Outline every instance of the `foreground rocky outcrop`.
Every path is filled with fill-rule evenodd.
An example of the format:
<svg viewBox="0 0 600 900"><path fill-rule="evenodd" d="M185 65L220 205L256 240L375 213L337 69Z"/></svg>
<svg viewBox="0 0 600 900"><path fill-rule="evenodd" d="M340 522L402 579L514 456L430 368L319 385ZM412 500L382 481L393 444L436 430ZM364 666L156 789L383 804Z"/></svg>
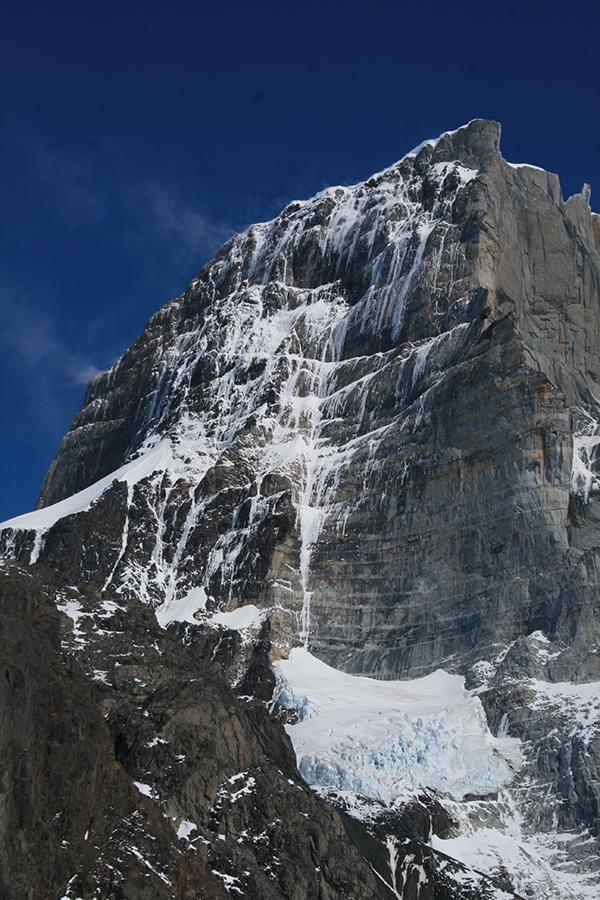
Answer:
<svg viewBox="0 0 600 900"><path fill-rule="evenodd" d="M5 677L0 688L2 799L0 838L0 890L8 900L47 898L215 898L346 898L388 900L393 896L389 859L360 824L344 819L310 790L298 774L293 751L282 726L268 716L262 704L237 700L217 663L201 659L160 628L146 605L129 601L126 609L107 593L62 585L53 573L36 566L26 570L5 562L0 568L0 645ZM432 885L453 885L439 856L425 846L429 828L421 828L420 840L411 844L411 854L427 857ZM465 870L464 900L495 895L493 883ZM400 889L406 881L408 898L422 896L409 887L419 881L419 870L401 855L405 873L393 874ZM357 849L373 859L379 877Z"/></svg>
<svg viewBox="0 0 600 900"><path fill-rule="evenodd" d="M152 611L140 604L129 604L126 610L105 595L60 586L51 573L5 566L0 571L2 610L2 658L6 670L2 695L2 755L4 807L2 862L3 897L80 897L230 897L224 886L237 886L236 894L247 897L385 897L376 880L347 839L340 818L316 798L299 777L288 738L259 705L245 705L236 700L217 665L198 660L156 625ZM53 602L54 596L65 613L59 614Z"/></svg>
<svg viewBox="0 0 600 900"><path fill-rule="evenodd" d="M116 757L114 737L100 710L94 688L73 656L60 646L61 622L54 601L59 584L51 572L25 571L4 564L0 569L1 658L4 671L0 690L1 728L2 815L0 825L0 891L5 898L104 897L159 898L225 897L226 893L201 859L178 854L172 826L138 790Z"/></svg>
<svg viewBox="0 0 600 900"><path fill-rule="evenodd" d="M3 554L24 564L41 563L90 596L111 596L123 614L157 618L186 644L185 659L206 660L218 707L229 708L221 683L252 699L242 714L257 748L274 727L259 704L270 704L275 681L271 665L299 644L339 669L387 678L422 676L440 667L461 674L482 699L492 729L521 738L524 764L506 797L468 797L461 805L434 796L463 835L494 829L557 837L550 867L596 879L600 754L597 692L591 687L600 679L600 221L589 207L589 187L564 203L557 176L501 159L498 124L479 120L422 146L386 171L353 188L333 188L308 201L292 203L274 220L232 238L180 296L153 316L140 337L110 371L94 380L45 480L38 510L1 526ZM389 847L416 837L397 822L430 815L431 796L419 794L402 810L369 824L374 846L362 828L362 851L377 869L375 844L399 874L393 890L408 898L446 895L433 873L445 847L463 852L450 833L421 835L416 889L408 886L405 850L392 865ZM512 875L502 859L488 864L497 889L563 899L571 888L551 876L520 882L525 857L514 855ZM147 719L121 695L110 722ZM135 656L135 641L110 628L109 644ZM155 674L152 690L157 689L175 675ZM294 875L301 897L314 889ZM459 873L448 896L462 897ZM87 661L95 692L105 690ZM256 785L261 780L252 767L240 767ZM126 739L128 765L134 765L131 737Z"/></svg>

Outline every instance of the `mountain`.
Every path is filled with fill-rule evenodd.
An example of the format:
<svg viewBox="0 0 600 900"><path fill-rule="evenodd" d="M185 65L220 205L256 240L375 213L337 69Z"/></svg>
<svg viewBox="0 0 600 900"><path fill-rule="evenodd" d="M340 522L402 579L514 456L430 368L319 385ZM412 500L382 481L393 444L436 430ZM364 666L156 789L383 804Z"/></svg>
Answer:
<svg viewBox="0 0 600 900"><path fill-rule="evenodd" d="M459 898L531 896L561 898L597 896L600 741L600 220L589 208L590 188L564 202L557 177L533 166L508 164L500 155L497 123L478 120L422 146L362 185L329 189L230 239L179 298L161 308L113 369L93 380L42 486L38 510L0 525L9 601L16 590L26 621L7 630L18 658L19 630L35 627L38 604L57 603L62 636L42 652L45 667L58 654L76 674L61 688L71 699L87 689L86 710L102 709L119 777L138 785L139 806L153 822L141 828L147 872L177 872L173 854L184 854L187 885L203 879L226 896ZM95 860L107 866L94 889L109 897L116 849L100 835ZM75 878L92 877L79 833L80 849L71 857ZM188 896L180 886L174 873L164 896Z"/></svg>

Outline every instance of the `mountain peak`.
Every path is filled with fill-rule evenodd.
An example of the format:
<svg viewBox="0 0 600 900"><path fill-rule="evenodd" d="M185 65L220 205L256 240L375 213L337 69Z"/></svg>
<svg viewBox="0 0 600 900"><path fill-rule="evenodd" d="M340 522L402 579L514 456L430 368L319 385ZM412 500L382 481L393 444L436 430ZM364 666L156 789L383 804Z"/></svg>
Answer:
<svg viewBox="0 0 600 900"><path fill-rule="evenodd" d="M436 163L456 160L469 167L484 171L493 163L500 160L500 147L501 125L493 120L475 119L454 131L447 132L441 135L435 143L432 162Z"/></svg>

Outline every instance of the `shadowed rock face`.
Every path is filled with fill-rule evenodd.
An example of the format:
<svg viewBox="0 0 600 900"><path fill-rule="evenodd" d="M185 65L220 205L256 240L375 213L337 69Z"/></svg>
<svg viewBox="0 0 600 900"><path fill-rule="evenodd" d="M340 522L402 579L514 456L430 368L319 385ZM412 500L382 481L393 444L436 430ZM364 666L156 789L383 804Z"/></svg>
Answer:
<svg viewBox="0 0 600 900"><path fill-rule="evenodd" d="M38 512L3 527L4 553L25 563L41 561L72 583L110 592L124 608L151 605L200 658L219 662L240 693L268 701L274 685L270 662L300 643L340 669L386 677L415 677L440 667L466 675L467 685L480 691L491 726L522 738L525 764L514 784L526 828L533 832L598 830L600 745L569 699L538 685L600 681L600 219L590 212L588 187L564 203L557 177L530 166L511 166L500 157L498 124L479 120L424 146L360 186L327 189L312 200L292 203L274 220L232 238L179 298L161 309L116 366L94 380L45 480ZM377 871L384 835L415 841L414 820L430 814L422 802L360 838L361 848ZM418 845L397 860L397 882L407 900L420 897L421 870L433 885L441 860ZM244 641L217 616L256 606L252 642ZM482 807L472 815L484 823L500 813ZM114 721L137 716L126 703ZM120 763L136 759L129 742ZM587 864L575 847L573 868ZM460 897L456 880L446 896Z"/></svg>
<svg viewBox="0 0 600 900"><path fill-rule="evenodd" d="M220 900L228 896L202 859L180 853L172 822L161 814L152 802L142 796L115 755L115 739L98 706L98 696L84 669L60 641L61 621L54 602L60 584L52 572L35 570L24 572L12 564L0 567L0 654L3 676L0 682L0 759L1 784L0 843L0 892L6 900L70 897L129 898L136 900L190 900L199 896Z"/></svg>
<svg viewBox="0 0 600 900"><path fill-rule="evenodd" d="M157 626L149 607L131 601L125 610L106 594L64 587L51 572L3 564L0 568L0 647L3 670L0 685L1 733L0 891L6 900L95 897L134 900L221 900L236 895L263 900L316 897L388 900L389 892L374 876L347 836L339 815L310 791L298 774L291 745L281 725L270 720L262 705L242 703L234 696L217 664L202 660Z"/></svg>

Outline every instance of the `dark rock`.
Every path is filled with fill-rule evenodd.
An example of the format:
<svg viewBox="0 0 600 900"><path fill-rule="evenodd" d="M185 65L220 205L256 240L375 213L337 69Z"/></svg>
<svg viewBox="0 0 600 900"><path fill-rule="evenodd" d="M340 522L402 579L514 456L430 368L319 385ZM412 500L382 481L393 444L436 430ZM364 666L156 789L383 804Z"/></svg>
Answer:
<svg viewBox="0 0 600 900"><path fill-rule="evenodd" d="M181 854L173 827L148 799L140 795L122 764L129 755L116 745L98 707L94 688L87 680L77 660L60 646L60 618L53 601L61 586L51 572L37 569L20 570L16 565L0 566L0 654L3 669L0 681L0 770L1 774L0 855L0 894L7 900L70 897L126 898L130 900L159 900L205 898L223 900L228 894L200 857Z"/></svg>
<svg viewBox="0 0 600 900"><path fill-rule="evenodd" d="M232 883L246 898L388 898L347 837L338 814L313 794L299 776L289 738L260 704L237 701L219 665L197 656L156 625L152 611L144 604L129 602L125 611L108 595L86 589L66 588L49 571L4 564L0 570L2 598L2 756L3 814L0 853L3 898L80 896L138 898L223 898L231 895L223 888ZM53 598L74 617L57 613Z"/></svg>

